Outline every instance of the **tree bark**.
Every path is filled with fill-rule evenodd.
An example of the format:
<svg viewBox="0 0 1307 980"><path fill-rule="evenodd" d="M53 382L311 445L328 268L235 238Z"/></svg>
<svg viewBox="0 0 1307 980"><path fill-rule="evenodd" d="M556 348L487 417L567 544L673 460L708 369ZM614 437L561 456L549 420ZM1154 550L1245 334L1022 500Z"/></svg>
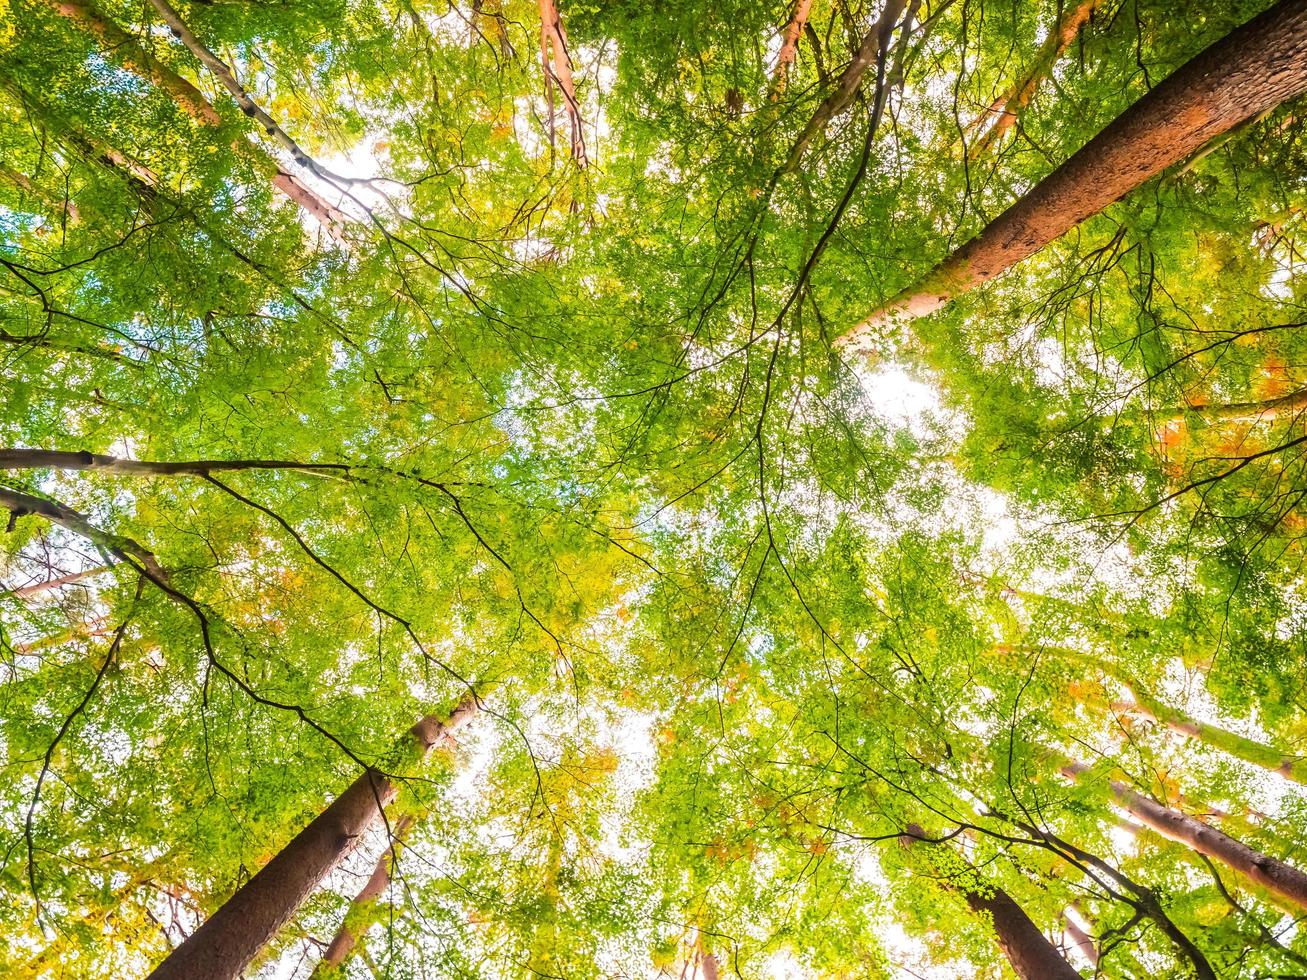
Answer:
<svg viewBox="0 0 1307 980"><path fill-rule="evenodd" d="M0 449L0 470L41 468L94 471L122 475L172 476L181 475L202 475L213 472L249 470L290 470L315 473L346 473L356 467L343 463L304 463L288 460L208 460L162 461L134 460L82 451L64 451L23 448L19 449Z"/></svg>
<svg viewBox="0 0 1307 980"><path fill-rule="evenodd" d="M1072 948L1076 949L1082 953L1094 967L1097 967L1100 956L1097 943L1064 909L1063 918L1065 931L1072 943Z"/></svg>
<svg viewBox="0 0 1307 980"><path fill-rule="evenodd" d="M1279 860L1259 852L1238 840L1192 817L1164 806L1136 792L1117 780L1109 780L1109 787L1114 798L1128 812L1142 823L1167 838L1186 845L1195 851L1225 864L1261 887L1307 911L1307 874ZM1076 782L1082 779L1088 767L1080 763L1068 762L1061 767L1062 774Z"/></svg>
<svg viewBox="0 0 1307 980"><path fill-rule="evenodd" d="M21 517L29 515L40 516L81 536L135 568L167 591L171 591L169 576L151 552L129 537L105 531L93 525L86 516L59 502L0 487L0 509L8 510L10 527Z"/></svg>
<svg viewBox="0 0 1307 980"><path fill-rule="evenodd" d="M911 287L900 292L837 341L841 347L857 350L879 326L890 320L907 320L934 312L952 298L994 278L1219 135L1307 90L1307 0L1282 0L1186 63L1132 106L1010 208Z"/></svg>
<svg viewBox="0 0 1307 980"><path fill-rule="evenodd" d="M569 122L571 156L578 166L584 168L587 162L582 119L576 94L566 36L555 0L538 0L541 23L540 45L543 69L546 77L546 94L550 117L551 143L553 135L553 88L555 84L563 97L565 113Z"/></svg>
<svg viewBox="0 0 1307 980"><path fill-rule="evenodd" d="M137 39L109 19L88 0L47 0L48 5L88 33L127 70L141 77L168 93L183 111L207 126L218 126L222 119L195 86L159 61L142 46Z"/></svg>
<svg viewBox="0 0 1307 980"><path fill-rule="evenodd" d="M997 144L1015 124L1019 115L1029 104L1038 88L1066 49L1078 36L1101 0L1082 0L1075 8L1061 17L1041 47L1033 64L1025 76L995 100L968 128L982 134L968 152L969 159L979 159Z"/></svg>
<svg viewBox="0 0 1307 980"><path fill-rule="evenodd" d="M944 886L961 894L973 912L992 921L997 941L1013 970L1021 980L1081 980L1080 974L1067 961L1018 904L1004 890L984 886L974 869L961 856L950 850L949 857L965 869L964 873L939 878ZM900 839L905 846L930 840L918 826L910 825Z"/></svg>
<svg viewBox="0 0 1307 980"><path fill-rule="evenodd" d="M958 886L972 911L992 919L998 943L1016 975L1024 980L1080 980L1080 975L1065 959L1022 909L1005 891L998 889L983 893L964 886Z"/></svg>
<svg viewBox="0 0 1307 980"><path fill-rule="evenodd" d="M158 87L172 97L182 110L207 125L216 126L221 123L221 117L200 91L188 81L154 58L135 37L117 25L86 0L45 0L51 7L87 31L127 70ZM280 192L321 224L335 240L342 240L346 216L272 159L244 140L238 140L232 145L235 151L251 160ZM265 112L269 132L276 136L279 132L294 149L296 160L310 166L312 162ZM243 95L243 90L228 69L225 78L219 74L219 80L226 86L229 79ZM150 174L142 177L151 187L158 183L157 176ZM164 16L175 32L181 22L173 10L174 23ZM245 110L248 99L236 98ZM221 65L221 61L209 52L209 58ZM208 60L199 59L213 70Z"/></svg>
<svg viewBox="0 0 1307 980"><path fill-rule="evenodd" d="M1242 760L1272 772L1297 783L1307 785L1307 761L1301 757L1289 755L1255 740L1193 718L1182 712L1147 696L1137 687L1128 685L1135 697L1135 703L1121 706L1126 710L1131 710L1160 723L1171 729Z"/></svg>
<svg viewBox="0 0 1307 980"><path fill-rule="evenodd" d="M48 592L101 575L109 571L112 566L108 565L102 565L80 571L63 575L10 590L8 592L0 591L0 596L7 595L23 600L30 600L41 596Z"/></svg>
<svg viewBox="0 0 1307 980"><path fill-rule="evenodd" d="M224 87L240 107L243 113L257 122L287 150L296 162L323 180L329 180L330 176L277 122L250 97L230 66L216 55L192 32L176 10L165 0L150 0L151 4L173 33ZM347 217L340 209L332 207L321 197L279 165L271 181L283 194L310 214L337 240L342 240Z"/></svg>
<svg viewBox="0 0 1307 980"><path fill-rule="evenodd" d="M888 57L889 40L905 5L905 0L886 0L881 17L864 37L854 58L837 80L835 88L820 105L799 136L780 172L786 174L794 172L798 167L807 148L819 132L852 102L868 69Z"/></svg>
<svg viewBox="0 0 1307 980"><path fill-rule="evenodd" d="M398 785L380 771L368 769L215 912L150 974L149 980L235 980L322 881L357 846L398 792ZM430 714L419 721L411 731L424 759L454 731L479 713L477 697L468 694L445 719Z"/></svg>
<svg viewBox="0 0 1307 980"><path fill-rule="evenodd" d="M771 91L768 98L774 102L784 91L787 82L789 66L795 61L798 42L808 21L812 0L797 0L792 17L785 26L783 33L783 41L772 75Z"/></svg>
<svg viewBox="0 0 1307 980"><path fill-rule="evenodd" d="M1266 769L1294 782L1307 785L1307 760L1222 728L1196 719L1179 709L1174 708L1151 696L1128 671L1112 662L1068 649L1057 649L1056 653L1062 658L1100 671L1124 686L1135 700L1111 706L1116 710L1135 713L1151 719L1177 732L1251 764Z"/></svg>

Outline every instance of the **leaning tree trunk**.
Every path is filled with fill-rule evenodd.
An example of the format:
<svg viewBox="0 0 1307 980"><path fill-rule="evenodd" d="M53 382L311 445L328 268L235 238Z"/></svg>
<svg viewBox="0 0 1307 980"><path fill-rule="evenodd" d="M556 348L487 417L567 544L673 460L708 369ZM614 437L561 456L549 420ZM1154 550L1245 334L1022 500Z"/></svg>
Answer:
<svg viewBox="0 0 1307 980"><path fill-rule="evenodd" d="M1109 780L1109 787L1114 798L1123 808L1142 823L1167 838L1186 845L1196 852L1225 864L1275 895L1287 900L1303 910L1307 910L1307 874L1284 862L1264 854L1196 818L1164 806L1134 791L1118 780ZM1060 767L1063 775L1078 782L1089 768L1080 763L1069 762Z"/></svg>
<svg viewBox="0 0 1307 980"><path fill-rule="evenodd" d="M1014 972L1022 980L1081 980L1080 974L1074 969L1024 911L1004 890L983 885L973 867L954 851L948 850L949 863L958 865L962 872L939 878L948 888L961 894L972 911L992 921L997 941ZM929 839L917 825L910 825L900 841L907 845Z"/></svg>
<svg viewBox="0 0 1307 980"><path fill-rule="evenodd" d="M1307 0L1283 0L1197 55L1145 95L1011 207L912 286L893 297L867 319L840 338L841 346L857 349L873 329L892 319L909 319L932 313L957 295L989 281L1170 166L1182 160L1214 138L1307 90Z"/></svg>
<svg viewBox="0 0 1307 980"><path fill-rule="evenodd" d="M1015 124L1021 111L1029 105L1041 83L1050 75L1055 64L1064 51L1079 35L1092 16L1100 0L1080 0L1077 6L1061 15L1041 47L1033 64L1024 77L997 98L968 128L982 133L968 153L970 159L977 160L995 146Z"/></svg>
<svg viewBox="0 0 1307 980"><path fill-rule="evenodd" d="M356 780L150 974L149 980L234 980L291 917L327 875L352 852L398 792L397 784L382 773L370 769ZM425 758L453 732L480 710L475 695L467 695L445 720L432 715L419 720L411 732Z"/></svg>

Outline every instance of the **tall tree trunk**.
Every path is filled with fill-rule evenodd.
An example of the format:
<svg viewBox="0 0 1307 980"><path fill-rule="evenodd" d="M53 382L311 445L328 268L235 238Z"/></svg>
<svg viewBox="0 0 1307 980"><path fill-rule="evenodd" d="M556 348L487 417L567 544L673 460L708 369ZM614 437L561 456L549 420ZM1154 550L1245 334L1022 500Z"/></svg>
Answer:
<svg viewBox="0 0 1307 980"><path fill-rule="evenodd" d="M953 850L948 850L950 863L959 865L964 872L940 878L944 886L961 894L973 912L992 921L997 941L1013 970L1021 980L1081 980L1080 975L1067 961L1018 904L1004 890L985 886L973 868ZM910 825L900 840L906 846L923 841L930 841L918 825Z"/></svg>
<svg viewBox="0 0 1307 980"><path fill-rule="evenodd" d="M37 598L47 593L103 574L109 571L112 566L108 565L101 565L13 589L7 592L0 591L0 596L7 595L24 600L29 600Z"/></svg>
<svg viewBox="0 0 1307 980"><path fill-rule="evenodd" d="M1225 864L1267 890L1287 900L1303 910L1307 910L1307 874L1282 861L1261 853L1238 840L1190 816L1164 806L1136 792L1117 780L1109 780L1109 787L1115 800L1128 812L1142 823L1167 838L1186 845L1197 852ZM1080 763L1068 762L1060 768L1064 776L1077 781L1082 779L1088 767Z"/></svg>
<svg viewBox="0 0 1307 980"><path fill-rule="evenodd" d="M579 167L585 167L587 162L582 119L573 79L570 54L560 14L554 0L538 0L541 25L540 42L542 65L546 80L546 97L550 120L550 133L552 145L554 108L553 91L556 85L563 98L564 110L569 122L571 156Z"/></svg>
<svg viewBox="0 0 1307 980"><path fill-rule="evenodd" d="M852 103L862 83L864 75L874 65L883 73L883 66L889 56L889 41L905 6L905 0L886 0L881 16L864 37L852 61L837 80L835 88L820 105L799 135L780 171L785 174L794 172L798 167L809 145L831 120ZM905 31L910 29L910 24L905 24Z"/></svg>
<svg viewBox="0 0 1307 980"><path fill-rule="evenodd" d="M0 449L0 469L53 469L103 472L118 475L172 476L181 475L200 476L214 472L252 470L288 470L318 474L347 474L358 467L344 463L305 463L292 460L273 459L199 460L170 461L136 460L82 451L69 451L23 448L19 449Z"/></svg>
<svg viewBox="0 0 1307 980"><path fill-rule="evenodd" d="M841 346L856 350L875 328L890 319L910 319L933 312L957 295L989 281L1219 135L1307 90L1307 0L1282 0L1185 64L1132 106L1010 208L912 286L898 294L838 340Z"/></svg>
<svg viewBox="0 0 1307 980"><path fill-rule="evenodd" d="M1024 980L1080 980L1080 975L1065 959L1016 902L1002 889L979 891L963 886L958 886L972 911L991 918L999 945L1018 977Z"/></svg>
<svg viewBox="0 0 1307 980"><path fill-rule="evenodd" d="M1134 699L1134 703L1114 704L1112 708L1137 713L1154 720L1177 732L1251 764L1266 769L1292 781L1307 785L1307 760L1222 728L1196 719L1179 709L1174 708L1151 696L1128 671L1107 659L1091 656L1072 649L1059 648L1054 651L1061 658L1102 672L1124 686Z"/></svg>
<svg viewBox="0 0 1307 980"><path fill-rule="evenodd" d="M234 980L338 864L353 851L399 790L395 782L376 770L367 770L215 912L150 974L150 980ZM480 710L476 698L468 694L445 719L430 714L419 721L410 731L424 758L446 740L447 735L467 722Z"/></svg>
<svg viewBox="0 0 1307 980"><path fill-rule="evenodd" d="M1040 49L1033 64L1024 76L994 101L968 128L982 133L967 153L974 160L982 156L995 146L1015 124L1021 111L1028 106L1038 88L1066 49L1078 36L1101 0L1081 0L1070 12L1063 12Z"/></svg>
<svg viewBox="0 0 1307 980"><path fill-rule="evenodd" d="M797 0L794 11L783 32L783 42L778 54L777 62L773 71L769 98L774 102L783 92L787 82L789 66L794 62L797 52L798 42L808 21L812 0Z"/></svg>
<svg viewBox="0 0 1307 980"><path fill-rule="evenodd" d="M1307 785L1307 761L1299 756L1291 755L1252 739L1193 718L1183 712L1145 695L1138 687L1131 686L1137 703L1120 706L1150 718L1171 729L1251 764L1266 769L1294 782Z"/></svg>
<svg viewBox="0 0 1307 980"><path fill-rule="evenodd" d="M1068 914L1069 910L1064 910L1063 915L1064 928L1067 936L1071 941L1072 947L1085 956L1094 967L1098 966L1100 955L1096 942L1074 918Z"/></svg>
<svg viewBox="0 0 1307 980"><path fill-rule="evenodd" d="M129 71L148 81L168 93L183 111L206 125L218 126L222 119L196 87L159 61L142 46L138 40L104 15L88 0L46 0L49 6L93 36L105 51L112 52L116 61Z"/></svg>
<svg viewBox="0 0 1307 980"><path fill-rule="evenodd" d="M186 112L207 125L218 126L222 118L198 89L148 52L133 35L124 30L86 0L45 0L51 7L90 33L122 67L163 90ZM247 159L285 196L314 218L337 240L342 240L345 215L266 154L242 138L232 144L233 150ZM311 164L307 156L295 146L297 163ZM281 128L264 115L272 126L267 132L277 136ZM243 93L229 70L226 78L218 76L225 86L228 78ZM146 182L152 186L158 182L152 173ZM294 142L283 133L284 139L294 146ZM248 112L246 102L236 100ZM212 71L213 66L201 58ZM222 64L210 54L213 61ZM170 22L174 31L179 29Z"/></svg>
<svg viewBox="0 0 1307 980"><path fill-rule="evenodd" d="M379 857L372 873L362 888L350 903L342 923L312 973L312 978L324 978L347 961L360 939L364 936L375 920L375 912L381 897L389 887L392 863L397 857L397 851L416 825L416 817L405 814L391 829L391 843Z"/></svg>

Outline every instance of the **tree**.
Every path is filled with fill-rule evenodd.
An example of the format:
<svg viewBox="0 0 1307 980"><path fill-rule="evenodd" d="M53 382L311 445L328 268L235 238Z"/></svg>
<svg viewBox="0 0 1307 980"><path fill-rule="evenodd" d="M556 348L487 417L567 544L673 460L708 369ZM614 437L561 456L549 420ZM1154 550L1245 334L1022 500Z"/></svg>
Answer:
<svg viewBox="0 0 1307 980"><path fill-rule="evenodd" d="M1171 75L980 232L913 285L894 296L852 330L840 336L842 345L855 347L885 319L897 316L918 317L934 311L954 296L994 278L1175 163L1180 162L1210 140L1270 110L1307 89L1307 54L1303 47L1307 8L1293 0L1275 5Z"/></svg>
<svg viewBox="0 0 1307 980"><path fill-rule="evenodd" d="M0 856L0 974L20 976L795 976L948 976L1259 977L1303 974L1307 940L1292 924L1303 911L1307 480L1304 216L1303 4L1268 0L753 2L311 0L291 5L190 0L0 0ZM837 337L943 256L951 300L929 317L890 316L839 357ZM427 748L473 711L454 756Z"/></svg>

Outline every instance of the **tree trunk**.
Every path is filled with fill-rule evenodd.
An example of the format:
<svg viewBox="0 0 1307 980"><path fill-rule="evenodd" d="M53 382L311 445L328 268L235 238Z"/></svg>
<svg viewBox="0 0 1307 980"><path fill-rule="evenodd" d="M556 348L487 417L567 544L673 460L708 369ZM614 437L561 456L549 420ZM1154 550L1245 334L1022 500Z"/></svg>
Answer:
<svg viewBox="0 0 1307 980"><path fill-rule="evenodd" d="M538 0L541 23L540 44L543 70L546 77L546 93L550 119L551 142L553 134L553 89L556 85L563 98L565 114L569 122L571 156L578 166L584 168L587 163L582 119L573 81L570 53L560 15L554 0Z"/></svg>
<svg viewBox="0 0 1307 980"><path fill-rule="evenodd" d="M933 312L957 295L989 281L1219 135L1307 90L1307 0L1283 0L1199 54L1150 91L1010 208L911 287L899 293L838 341L841 347L856 349L875 328L892 319L910 319Z"/></svg>
<svg viewBox="0 0 1307 980"><path fill-rule="evenodd" d="M167 92L183 111L206 125L218 126L222 119L196 87L162 63L142 47L138 40L104 15L88 0L46 0L49 6L93 36L106 52L110 52L123 67Z"/></svg>
<svg viewBox="0 0 1307 980"><path fill-rule="evenodd" d="M379 771L367 770L214 913L151 973L149 980L234 980L280 929L321 882L358 845L396 795L398 786ZM430 714L419 721L411 730L424 758L446 739L448 733L462 726L480 710L475 695L467 695L445 720Z"/></svg>
<svg viewBox="0 0 1307 980"><path fill-rule="evenodd" d="M1063 917L1065 932L1072 943L1072 948L1076 949L1085 956L1094 967L1098 966L1100 956L1097 944L1093 938L1068 914L1068 910L1064 910Z"/></svg>
<svg viewBox="0 0 1307 980"><path fill-rule="evenodd" d="M1198 720L1145 695L1138 688L1131 686L1137 702L1121 706L1154 720L1173 730L1256 766L1266 769L1294 782L1307 785L1307 761L1301 757L1286 754L1272 747L1238 734Z"/></svg>
<svg viewBox="0 0 1307 980"><path fill-rule="evenodd" d="M958 853L949 850L950 859L963 867L965 873L939 877L944 886L961 894L972 911L991 920L998 943L1016 975L1023 980L1081 980L1080 974L1067 961L1018 904L1003 890L984 886L973 868ZM918 825L910 825L900 840L906 845L929 840Z"/></svg>
<svg viewBox="0 0 1307 980"><path fill-rule="evenodd" d="M13 589L6 592L0 591L0 597L6 594L15 598L27 600L38 598L47 593L103 574L109 571L112 566L108 565L101 565Z"/></svg>
<svg viewBox="0 0 1307 980"><path fill-rule="evenodd" d="M366 933L374 921L374 911L380 898L389 886L391 865L396 856L398 846L403 843L416 824L416 818L406 814L391 828L391 843L379 857L372 873L363 887L351 902L341 925L313 971L312 978L324 977L347 962L357 943Z"/></svg>
<svg viewBox="0 0 1307 980"><path fill-rule="evenodd" d="M780 171L785 174L794 172L798 167L810 143L832 119L851 104L868 69L875 65L879 66L888 56L890 37L905 6L905 0L886 0L881 16L864 37L852 61L837 81L835 89L820 105L797 139Z"/></svg>
<svg viewBox="0 0 1307 980"><path fill-rule="evenodd" d="M1042 81L1047 77L1066 48L1077 38L1101 0L1082 0L1072 11L1061 16L1038 52L1034 63L1024 77L996 99L968 128L982 132L967 154L974 161L986 153L1003 138L1016 122L1020 112L1028 106Z"/></svg>
<svg viewBox="0 0 1307 980"><path fill-rule="evenodd" d="M145 50L136 38L113 22L86 0L45 0L51 7L90 33L107 53L112 55L123 68L163 90L187 113L207 125L218 126L222 119L200 91ZM315 219L338 241L342 240L346 216L256 147L241 139L233 143L233 150L251 161L280 192ZM312 163L265 113L269 133L282 136L296 152L296 160L308 164ZM225 87L229 80L243 95L243 91L228 70L226 77L217 75ZM175 32L181 23L174 10L172 18L164 17ZM152 173L146 182L153 186L158 181ZM247 110L248 95L244 101L237 99L243 110ZM212 70L214 66L202 56L201 61ZM221 65L220 61L206 50L210 59ZM194 40L194 35L187 30L185 34Z"/></svg>
<svg viewBox="0 0 1307 980"><path fill-rule="evenodd" d="M773 73L769 97L773 102L783 93L787 80L789 67L795 60L798 42L808 21L812 0L797 0L793 14L783 31L783 41Z"/></svg>
<svg viewBox="0 0 1307 980"><path fill-rule="evenodd" d="M960 885L959 889L973 911L991 917L999 945L1017 976L1025 980L1080 980L1080 975L1064 958L1015 901L1003 890L997 889L984 893Z"/></svg>
<svg viewBox="0 0 1307 980"><path fill-rule="evenodd" d="M1186 845L1199 853L1223 863L1274 894L1291 902L1300 909L1307 910L1307 874L1281 861L1263 854L1234 838L1192 817L1166 807L1136 792L1117 780L1109 780L1109 786L1113 796L1123 808L1142 823L1167 838ZM1089 767L1079 763L1068 762L1061 767L1061 772L1070 779L1079 781Z"/></svg>
<svg viewBox="0 0 1307 980"><path fill-rule="evenodd" d="M106 472L117 475L143 475L152 476L203 475L213 472L251 470L289 470L314 473L346 473L355 467L345 463L304 463L291 460L267 459L159 461L129 459L81 451L64 451L23 448L19 449L0 449L0 469L37 469L41 468Z"/></svg>

